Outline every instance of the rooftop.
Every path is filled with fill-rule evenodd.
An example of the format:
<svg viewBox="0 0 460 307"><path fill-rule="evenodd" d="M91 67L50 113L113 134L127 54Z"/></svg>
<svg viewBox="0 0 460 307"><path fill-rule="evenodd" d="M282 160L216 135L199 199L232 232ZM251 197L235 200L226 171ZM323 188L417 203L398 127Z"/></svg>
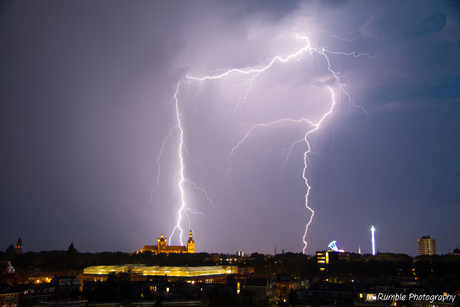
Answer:
<svg viewBox="0 0 460 307"><path fill-rule="evenodd" d="M139 264L137 265L105 265L88 267L83 270L83 274L90 275L107 275L112 272L118 273L121 272L136 274L146 276L170 276L191 277L200 276L221 275L232 274L238 268L235 266L202 266L196 267L160 266L148 266Z"/></svg>

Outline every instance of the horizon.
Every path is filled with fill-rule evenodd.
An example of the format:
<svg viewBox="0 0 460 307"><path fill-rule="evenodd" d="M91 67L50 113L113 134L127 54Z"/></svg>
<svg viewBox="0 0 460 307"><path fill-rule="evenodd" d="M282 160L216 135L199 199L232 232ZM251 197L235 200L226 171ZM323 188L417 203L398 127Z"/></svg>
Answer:
<svg viewBox="0 0 460 307"><path fill-rule="evenodd" d="M376 249L376 255L372 255L372 253L361 253L350 251L344 250L345 253L355 254L364 256L368 255L369 256L375 257L381 254L400 254L409 256L415 258L421 256L444 256L453 253L455 249L459 249L456 247L449 252L442 254L438 253L434 255L412 255L400 252L382 252ZM112 250L89 252L91 251L80 251L74 246L78 253L88 253L92 254L109 252L107 253L123 253L128 254L139 253L140 249L139 250L131 251ZM287 254L287 253L302 254L302 252L283 251L280 253L273 254L269 253L262 253L255 251L249 253L244 250L245 256L255 254L269 255L273 256ZM65 249L57 249L36 251L30 250L22 251L22 255L29 252L35 253L46 252L67 252L68 248ZM201 251L197 251L194 254L206 253L207 254L236 255L238 251L234 253L213 252ZM304 254L307 256L312 257L316 257L316 252L320 251L331 250L330 248L326 248L321 250L316 251L315 254ZM184 255L188 253L186 253L179 253ZM6 254L6 252L2 251L1 252ZM73 242L68 245L70 246Z"/></svg>

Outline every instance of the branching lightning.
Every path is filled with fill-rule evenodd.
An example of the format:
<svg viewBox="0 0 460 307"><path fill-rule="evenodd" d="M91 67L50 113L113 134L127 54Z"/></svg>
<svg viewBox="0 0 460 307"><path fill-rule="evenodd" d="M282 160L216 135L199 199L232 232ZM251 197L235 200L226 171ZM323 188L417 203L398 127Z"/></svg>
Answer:
<svg viewBox="0 0 460 307"><path fill-rule="evenodd" d="M169 128L169 133L165 139L163 140L162 145L160 149L160 152L156 160L158 170L156 183L150 194L150 198L145 205L146 213L148 216L150 220L152 218L151 217L147 209L148 204L152 202L154 192L156 191L160 184L161 164L160 160L163 155L165 149L165 145L166 143L173 134L173 130L178 126L175 124L172 128L170 123Z"/></svg>
<svg viewBox="0 0 460 307"><path fill-rule="evenodd" d="M338 73L331 68L331 64L327 54L358 57L363 56L371 58L376 57L363 53L348 53L332 51L322 47L312 46L307 37L296 37L306 42L306 46L292 54L285 56L277 56L272 59L268 59L259 63L258 68L219 70L210 75L202 77L187 76L188 83L199 82L198 92L194 96L196 109L196 99L202 89L201 82L212 81L226 78L234 74L244 77L238 87L245 86L244 92L238 99L233 111L241 111L250 94L252 86L256 79L277 63L284 63L295 60L300 61L305 54L312 55L316 53L325 59L327 68L338 91L348 98L349 110L354 107L360 109L366 116L367 122L367 114L364 108L354 103L341 80ZM305 207L310 213L302 239L304 244L303 250L304 254L307 247L307 235L309 227L312 223L315 212L309 205L309 199L311 188L306 173L309 162L309 156L312 152L311 135L315 134L324 124L326 120L333 112L336 107L335 91L332 87L328 87L331 95L329 106L317 121L303 117L299 119L291 118L284 118L266 123L259 123L251 126L238 143L234 146L229 154L229 162L231 163L237 159L236 153L242 144L248 141L248 137L260 129L290 123L301 125L306 130L302 138L295 141L283 151L286 155L282 169L290 158L294 147L299 144L306 144L306 149L303 153L303 167L301 175L306 187L305 200ZM185 171L184 153L188 154L184 144L184 132L181 121L178 98L180 83L178 83L173 99L175 103L175 125L170 129L170 133L163 142L163 146L160 152L160 156L157 160L159 171L161 166L159 160L163 152L165 142L170 138L174 129L179 130L179 150L178 155L180 168L177 185L180 191L180 205L177 214L177 221L170 238L179 230L181 245L184 231L181 227L182 218L189 212L197 216L204 215L187 206L184 188L186 183L205 194L207 200L213 205L205 190L199 188L186 178ZM159 176L157 182L152 194L159 185Z"/></svg>
<svg viewBox="0 0 460 307"><path fill-rule="evenodd" d="M179 104L177 96L179 91L179 85L178 83L174 97L176 113L177 126L179 130L180 135L179 140L179 152L178 150L179 157L180 169L179 188L181 192L180 199L180 208L178 212L177 224L173 229L172 233L169 240L171 243L171 237L175 234L176 229L180 229L180 240L182 246L183 244L182 240L183 236L183 231L180 225L183 213L185 214L186 205L184 189L184 183L186 180L184 175L185 171L184 160L183 156L184 146L184 133L182 128L180 112L179 111Z"/></svg>
<svg viewBox="0 0 460 307"><path fill-rule="evenodd" d="M148 215L147 206L153 199L153 195L160 184L161 165L160 160L164 153L166 142L173 136L174 130L178 130L179 136L179 147L177 155L179 163L179 172L174 177L173 194L169 201L171 202L175 195L174 191L176 187L179 189L180 193L179 209L177 213L176 223L169 238L170 243L176 231L179 231L179 236L180 244L184 245L183 238L184 240L184 231L181 227L181 223L184 216L188 218L189 223L189 227L191 230L190 220L187 213L188 212L198 217L206 215L188 206L187 205L185 191L185 184L188 184L205 195L206 200L213 206L213 204L207 193L204 189L200 188L193 182L186 177L184 157L184 154L193 161L201 164L201 162L192 158L185 146L184 137L184 131L182 127L181 114L179 108L179 100L178 98L180 83L178 83L174 94L170 102L174 102L175 112L175 119L169 126L169 133L163 141L160 149L160 153L156 160L158 169L156 184L151 192L151 196L146 205L146 211Z"/></svg>
<svg viewBox="0 0 460 307"><path fill-rule="evenodd" d="M205 216L204 214L188 206L187 205L185 193L185 189L184 185L187 183L197 190L202 192L205 196L206 200L212 205L212 200L208 196L207 192L203 189L198 187L195 183L186 178L185 173L185 166L183 154L186 153L190 157L190 155L185 147L184 136L184 131L182 127L181 116L179 109L179 103L178 96L180 83L179 85L178 83L176 91L173 97L175 104L175 110L177 125L179 132L179 147L178 154L180 169L179 174L179 178L178 187L180 191L180 207L177 214L177 219L176 224L169 238L170 243L177 229L180 233L179 237L181 245L184 245L183 239L184 237L184 231L181 227L181 221L184 214L188 219L189 223L189 227L191 230L190 220L187 215L187 211L197 216ZM191 158L194 161L201 163L200 161Z"/></svg>

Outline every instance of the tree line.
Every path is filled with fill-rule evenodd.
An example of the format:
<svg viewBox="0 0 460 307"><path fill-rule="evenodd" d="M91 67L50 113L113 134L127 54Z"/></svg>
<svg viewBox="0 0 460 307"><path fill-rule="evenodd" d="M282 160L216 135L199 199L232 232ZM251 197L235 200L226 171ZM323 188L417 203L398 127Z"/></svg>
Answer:
<svg viewBox="0 0 460 307"><path fill-rule="evenodd" d="M288 273L294 278L304 277L311 279L315 277L327 276L336 281L344 281L351 276L369 277L369 282L390 283L398 282L392 277L402 276L415 277L420 281L427 279L430 283L438 285L442 284L460 288L460 256L451 254L446 255L420 256L414 258L404 254L380 253L375 256L369 254L363 255L351 253L348 261L341 260L330 263L325 271L321 271L315 256L310 256L299 253L287 253L273 256L254 253L250 257L242 258L237 258L237 263L232 262L239 267L252 267L256 274ZM79 253L71 243L67 251L55 251L29 252L19 255L0 252L0 260L9 260L18 272L36 271L49 272L60 271L81 270L89 266L102 265L140 264L162 266L204 266L228 263L216 261L209 253L181 254L161 254L155 255L150 252L140 253L109 252L93 253ZM227 258L223 255L216 258Z"/></svg>

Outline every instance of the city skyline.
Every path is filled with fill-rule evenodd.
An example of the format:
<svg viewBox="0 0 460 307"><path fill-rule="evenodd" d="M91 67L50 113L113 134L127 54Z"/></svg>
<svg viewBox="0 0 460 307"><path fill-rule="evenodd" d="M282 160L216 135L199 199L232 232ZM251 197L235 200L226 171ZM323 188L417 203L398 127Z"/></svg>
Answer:
<svg viewBox="0 0 460 307"><path fill-rule="evenodd" d="M161 232L171 245L183 245L191 228L198 243L195 251L233 253L240 250L270 254L275 251L303 252L313 255L335 239L346 252L372 253L370 226L375 225L376 251L417 255L417 239L427 234L436 239L438 254L446 254L460 245L450 234L458 233L460 161L460 96L457 52L460 47L460 12L455 2L366 2L356 1L234 2L100 2L34 3L9 1L1 4L0 39L1 157L1 245L4 249L21 237L24 251L63 250L72 242L79 251L133 251L155 242ZM177 224L184 229L183 243L179 238Z"/></svg>

